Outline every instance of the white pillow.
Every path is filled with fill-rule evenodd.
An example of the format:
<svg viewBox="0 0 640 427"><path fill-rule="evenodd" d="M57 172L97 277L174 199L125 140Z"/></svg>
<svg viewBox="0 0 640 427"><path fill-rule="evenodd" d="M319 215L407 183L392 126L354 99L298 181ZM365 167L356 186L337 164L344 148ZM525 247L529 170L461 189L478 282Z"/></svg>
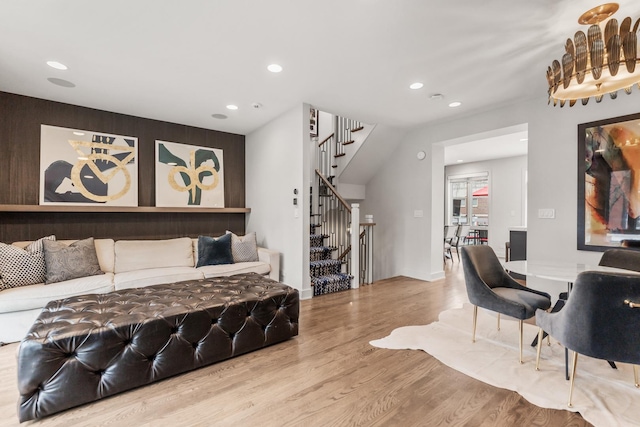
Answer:
<svg viewBox="0 0 640 427"><path fill-rule="evenodd" d="M231 249L234 263L243 262L254 262L259 260L258 256L256 232L249 233L243 236L239 236L227 230L227 234L232 234Z"/></svg>
<svg viewBox="0 0 640 427"><path fill-rule="evenodd" d="M0 290L41 283L43 283L45 279L46 270L44 254L43 241L48 240L55 241L55 235L51 235L34 241L23 249L13 245L0 243Z"/></svg>

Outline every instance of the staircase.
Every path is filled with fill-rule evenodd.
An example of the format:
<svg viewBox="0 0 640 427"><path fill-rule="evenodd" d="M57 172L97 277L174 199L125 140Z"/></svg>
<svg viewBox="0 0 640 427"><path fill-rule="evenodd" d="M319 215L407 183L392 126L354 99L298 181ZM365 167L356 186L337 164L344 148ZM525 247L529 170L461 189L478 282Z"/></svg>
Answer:
<svg viewBox="0 0 640 427"><path fill-rule="evenodd" d="M315 296L351 289L354 276L351 271L352 263L360 265L358 259L352 262L351 245L351 233L359 230L359 218L356 218L356 223L352 231L351 208L338 192L334 183L336 173L339 169L339 161L348 154L346 148L354 149L354 134L363 130L363 126L360 122L335 116L334 132L317 144L317 165L315 182L311 189L310 252L310 269L311 283ZM356 253L357 257L363 253L364 244Z"/></svg>
<svg viewBox="0 0 640 427"><path fill-rule="evenodd" d="M341 260L332 258L333 253L337 250L337 248L325 245L325 241L330 236L321 234L314 234L316 226L312 225L312 233L310 236L310 266L311 284L314 290L314 296L346 290L350 289L353 276L342 272L343 263Z"/></svg>

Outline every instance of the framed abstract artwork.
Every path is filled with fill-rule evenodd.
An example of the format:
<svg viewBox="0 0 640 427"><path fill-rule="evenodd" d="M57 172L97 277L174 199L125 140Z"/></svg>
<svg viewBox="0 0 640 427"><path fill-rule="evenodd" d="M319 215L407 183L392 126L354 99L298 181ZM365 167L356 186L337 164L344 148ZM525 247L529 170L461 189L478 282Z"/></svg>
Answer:
<svg viewBox="0 0 640 427"><path fill-rule="evenodd" d="M156 183L156 207L205 207L224 208L224 173L223 150L209 147L202 147L157 140L155 148L156 156Z"/></svg>
<svg viewBox="0 0 640 427"><path fill-rule="evenodd" d="M40 191L39 204L44 205L94 205L134 207L138 206L138 189L137 138L92 131L65 128L46 125L41 125L40 164Z"/></svg>
<svg viewBox="0 0 640 427"><path fill-rule="evenodd" d="M310 136L313 137L317 137L318 135L318 127L319 111L315 108L311 107L310 110Z"/></svg>
<svg viewBox="0 0 640 427"><path fill-rule="evenodd" d="M577 246L579 250L603 251L609 248L626 246L637 247L640 243L640 113L626 116L614 118L578 125L578 233Z"/></svg>

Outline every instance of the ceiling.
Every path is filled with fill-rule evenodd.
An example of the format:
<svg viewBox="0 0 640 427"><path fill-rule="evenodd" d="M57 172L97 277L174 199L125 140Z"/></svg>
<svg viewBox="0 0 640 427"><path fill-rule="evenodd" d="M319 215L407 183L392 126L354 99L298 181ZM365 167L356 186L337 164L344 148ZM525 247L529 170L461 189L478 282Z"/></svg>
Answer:
<svg viewBox="0 0 640 427"><path fill-rule="evenodd" d="M446 146L444 152L444 165L450 165L475 162L526 155L528 154L528 133L526 130L488 138L478 139L474 139L468 142Z"/></svg>
<svg viewBox="0 0 640 427"><path fill-rule="evenodd" d="M579 15L600 3L580 0L492 1L390 0L187 0L114 0L102 2L79 0L1 0L0 5L0 90L126 114L242 134L248 134L299 104L308 102L321 110L372 123L380 123L406 129L438 121L454 119L497 105L524 99L546 103L546 67L563 55L564 40L582 27L576 22ZM640 14L640 1L620 0L619 19ZM69 66L65 71L57 70L45 65L51 59ZM48 78L70 81L75 87L53 85ZM276 75L265 68L276 62L285 69ZM414 82L423 82L424 88L414 91L407 87ZM462 101L461 107L448 108L451 101ZM441 100L431 100L431 94L444 94ZM238 111L226 110L228 104L238 105ZM213 118L214 113L227 115L226 119Z"/></svg>

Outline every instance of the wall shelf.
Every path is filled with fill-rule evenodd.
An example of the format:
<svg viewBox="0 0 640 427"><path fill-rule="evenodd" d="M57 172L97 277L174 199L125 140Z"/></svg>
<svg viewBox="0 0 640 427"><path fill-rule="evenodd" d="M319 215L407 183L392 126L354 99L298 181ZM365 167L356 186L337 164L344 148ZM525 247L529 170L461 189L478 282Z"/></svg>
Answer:
<svg viewBox="0 0 640 427"><path fill-rule="evenodd" d="M209 214L222 213L251 213L251 208L209 208L157 207L144 206L134 207L93 206L82 206L38 205L26 205L0 204L0 212L67 212L112 213L205 213Z"/></svg>

